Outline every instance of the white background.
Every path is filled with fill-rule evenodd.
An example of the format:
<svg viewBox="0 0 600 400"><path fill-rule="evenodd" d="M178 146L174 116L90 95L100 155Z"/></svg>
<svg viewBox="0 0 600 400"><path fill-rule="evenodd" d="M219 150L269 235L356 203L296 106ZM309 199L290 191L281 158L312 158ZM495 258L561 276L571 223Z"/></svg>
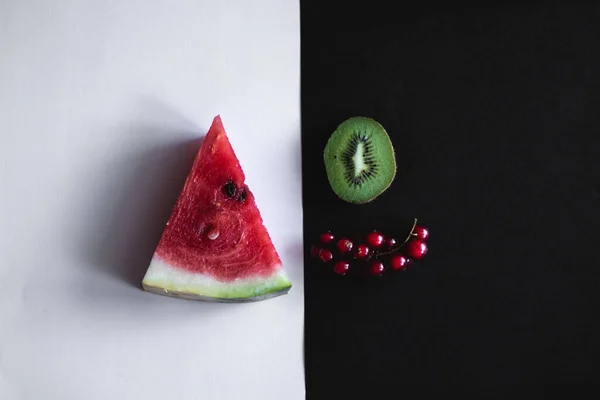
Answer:
<svg viewBox="0 0 600 400"><path fill-rule="evenodd" d="M0 2L0 281L0 399L64 400L149 399L302 399L305 393L302 356L303 312L299 78L299 3L292 0L151 0L78 1L6 0ZM257 303L240 305L200 303L157 296L139 290L140 282L198 147L198 138L205 134L215 114L220 113L272 237L294 285L289 295Z"/></svg>

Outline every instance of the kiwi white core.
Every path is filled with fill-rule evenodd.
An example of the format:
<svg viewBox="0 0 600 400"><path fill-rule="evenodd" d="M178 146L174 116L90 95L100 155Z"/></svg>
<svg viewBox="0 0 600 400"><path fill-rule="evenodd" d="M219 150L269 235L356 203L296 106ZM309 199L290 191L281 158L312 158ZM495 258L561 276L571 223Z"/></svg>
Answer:
<svg viewBox="0 0 600 400"><path fill-rule="evenodd" d="M354 176L357 177L364 171L366 171L369 169L368 165L364 161L364 144L361 142L359 142L355 153L353 157L352 157L354 165Z"/></svg>

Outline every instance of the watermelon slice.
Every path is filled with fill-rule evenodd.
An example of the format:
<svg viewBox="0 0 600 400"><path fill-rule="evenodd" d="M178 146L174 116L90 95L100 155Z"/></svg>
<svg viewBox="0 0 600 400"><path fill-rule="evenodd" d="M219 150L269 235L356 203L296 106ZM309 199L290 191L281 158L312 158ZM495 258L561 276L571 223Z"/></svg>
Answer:
<svg viewBox="0 0 600 400"><path fill-rule="evenodd" d="M245 183L245 176L226 134L220 116L216 116L205 138L161 237L142 283L144 290L168 296L197 300L206 300L230 302L244 302L262 300L287 293L292 286L283 270L280 258L264 225L253 194Z"/></svg>

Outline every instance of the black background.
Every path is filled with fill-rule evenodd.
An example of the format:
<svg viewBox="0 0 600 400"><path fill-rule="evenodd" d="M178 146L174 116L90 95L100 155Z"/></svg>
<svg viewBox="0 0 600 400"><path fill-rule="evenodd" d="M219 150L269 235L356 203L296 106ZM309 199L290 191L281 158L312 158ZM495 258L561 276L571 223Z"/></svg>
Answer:
<svg viewBox="0 0 600 400"><path fill-rule="evenodd" d="M393 398L402 398L411 383L440 389L449 385L483 394L495 385L598 382L600 338L600 7L598 5L491 5L474 8L457 2L444 6L423 3L399 13L374 1L357 3L314 0L301 2L302 115L304 222L306 249L326 229L362 231L375 228L404 237L414 216L431 229L430 254L408 271L377 280L340 279L306 253L305 274L305 355L307 399L374 398L389 391ZM342 120L357 115L375 118L387 129L396 149L398 173L390 189L369 205L350 205L336 198L328 184L321 155L328 137Z"/></svg>

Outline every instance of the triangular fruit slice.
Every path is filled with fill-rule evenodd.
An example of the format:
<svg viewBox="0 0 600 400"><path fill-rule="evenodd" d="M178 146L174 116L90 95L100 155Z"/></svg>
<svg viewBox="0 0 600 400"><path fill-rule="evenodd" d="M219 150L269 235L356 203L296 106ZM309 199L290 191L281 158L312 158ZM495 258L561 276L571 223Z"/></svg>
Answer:
<svg viewBox="0 0 600 400"><path fill-rule="evenodd" d="M280 258L266 229L252 193L245 183L245 176L222 125L221 118L216 116L205 138L158 244L142 284L144 290L164 295L195 300L242 302L262 300L287 293L292 286L283 270Z"/></svg>

